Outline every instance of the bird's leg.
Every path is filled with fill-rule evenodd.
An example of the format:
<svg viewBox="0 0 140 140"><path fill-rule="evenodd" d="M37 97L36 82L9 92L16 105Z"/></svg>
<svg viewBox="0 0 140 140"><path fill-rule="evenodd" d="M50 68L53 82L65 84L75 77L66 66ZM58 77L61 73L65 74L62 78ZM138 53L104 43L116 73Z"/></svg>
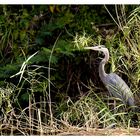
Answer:
<svg viewBox="0 0 140 140"><path fill-rule="evenodd" d="M114 98L114 114L118 113L117 112L116 107L116 100Z"/></svg>

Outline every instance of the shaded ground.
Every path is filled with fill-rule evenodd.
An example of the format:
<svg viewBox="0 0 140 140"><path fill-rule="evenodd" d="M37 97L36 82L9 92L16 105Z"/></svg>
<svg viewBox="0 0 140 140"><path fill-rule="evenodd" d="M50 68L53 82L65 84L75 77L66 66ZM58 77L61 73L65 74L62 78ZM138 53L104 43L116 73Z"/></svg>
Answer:
<svg viewBox="0 0 140 140"><path fill-rule="evenodd" d="M137 136L135 135L140 135L140 129L138 128L123 129L119 128L114 128L116 129L92 129L85 131L87 130L81 130L77 132L69 132L59 133L58 135L62 136L66 136L70 135L69 136L71 135L78 136L76 135L81 136L117 136L130 135L135 136L133 135Z"/></svg>
<svg viewBox="0 0 140 140"><path fill-rule="evenodd" d="M105 129L89 128L87 131L85 128L73 127L69 127L68 129L68 127L61 130L62 129L51 129L53 130L49 131L48 127L45 133L45 130L41 132L38 129L38 133L37 130L35 133L31 133L31 131L34 131L29 128L25 128L20 130L20 128L14 127L8 128L10 127L0 128L1 135L18 135L22 136L24 135L28 136L32 135L33 137L33 135L37 136L35 135L41 136L39 135L47 136L51 135L56 136L127 136L125 135L130 136L140 136L140 128L132 128L124 129L120 128L108 129L107 128Z"/></svg>

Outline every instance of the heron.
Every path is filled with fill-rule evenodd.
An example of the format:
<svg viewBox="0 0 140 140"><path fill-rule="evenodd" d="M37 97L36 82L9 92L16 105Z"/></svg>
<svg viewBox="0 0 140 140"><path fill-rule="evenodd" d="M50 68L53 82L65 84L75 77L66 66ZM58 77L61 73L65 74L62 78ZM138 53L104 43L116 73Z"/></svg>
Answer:
<svg viewBox="0 0 140 140"><path fill-rule="evenodd" d="M107 89L109 93L109 95L113 97L118 98L126 105L126 104L133 108L135 107L135 104L133 94L128 86L125 82L121 77L114 73L109 73L108 75L105 71L105 64L108 62L109 58L109 52L107 48L103 45L98 45L100 46L89 47L85 47L85 49L91 49L89 50L99 51L103 52L105 57L102 60L99 65L99 76L101 80Z"/></svg>

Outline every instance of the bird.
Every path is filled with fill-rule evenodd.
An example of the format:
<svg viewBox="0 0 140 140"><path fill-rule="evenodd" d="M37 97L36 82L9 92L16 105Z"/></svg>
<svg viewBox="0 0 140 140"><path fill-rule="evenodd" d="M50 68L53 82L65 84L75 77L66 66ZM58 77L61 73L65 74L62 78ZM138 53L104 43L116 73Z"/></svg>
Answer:
<svg viewBox="0 0 140 140"><path fill-rule="evenodd" d="M103 52L105 57L102 60L99 65L99 76L101 80L107 89L109 93L109 96L116 97L114 98L119 98L122 102L123 104L128 105L133 108L131 109L133 110L135 106L135 104L134 97L132 92L128 86L125 82L121 77L114 73L109 73L108 75L105 71L105 64L108 62L109 58L109 52L107 48L103 45L98 45L100 46L88 47L84 47L84 49L86 49L90 50L99 51Z"/></svg>

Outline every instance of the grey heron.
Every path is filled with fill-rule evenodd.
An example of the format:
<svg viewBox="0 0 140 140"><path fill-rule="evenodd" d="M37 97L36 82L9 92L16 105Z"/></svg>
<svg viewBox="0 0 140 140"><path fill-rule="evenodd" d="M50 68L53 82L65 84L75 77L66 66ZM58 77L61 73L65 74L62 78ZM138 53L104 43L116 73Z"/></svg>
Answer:
<svg viewBox="0 0 140 140"><path fill-rule="evenodd" d="M100 62L99 67L99 76L105 86L109 92L110 97L111 96L114 96L115 98L119 98L123 103L124 104L126 105L127 104L132 107L136 106L135 105L133 94L128 86L121 77L120 78L117 74L113 73L107 74L104 69L106 63L108 62L109 58L109 52L107 48L103 45L98 45L100 46L89 47L85 47L85 49L91 49L89 50L99 51L103 52L105 56L104 59ZM134 109L133 107L132 109Z"/></svg>

